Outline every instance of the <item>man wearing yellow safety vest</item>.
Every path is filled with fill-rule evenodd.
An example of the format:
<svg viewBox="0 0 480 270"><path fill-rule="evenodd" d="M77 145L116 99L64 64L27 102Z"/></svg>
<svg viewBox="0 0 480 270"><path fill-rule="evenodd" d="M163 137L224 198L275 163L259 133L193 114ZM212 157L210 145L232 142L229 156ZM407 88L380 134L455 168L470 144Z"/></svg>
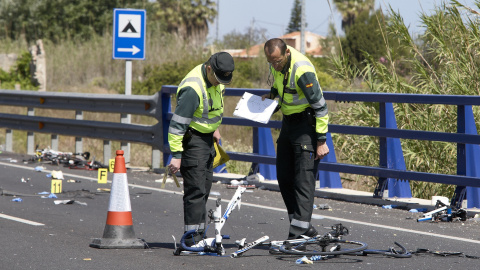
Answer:
<svg viewBox="0 0 480 270"><path fill-rule="evenodd" d="M221 136L217 129L222 121L224 107L223 98L225 85L231 82L234 69L234 62L232 56L224 51L212 55L207 62L199 65L189 72L179 85L177 92L177 105L169 126L168 137L172 158L168 168L172 174L180 171L184 181L184 231L197 230L193 238L185 239L185 245L191 246L201 240L205 230L206 212L206 205L212 184L213 176L213 162L215 154L214 141L219 142Z"/></svg>
<svg viewBox="0 0 480 270"><path fill-rule="evenodd" d="M286 206L290 222L288 239L298 238L302 235L315 236L318 231L310 224L313 208L315 185L315 177L319 161L329 153L329 149L326 143L326 134L328 130L328 114L327 105L323 96L314 67L307 57L285 43L282 39L275 38L267 41L264 46L264 52L270 65L270 70L274 80L269 94L264 95L261 99L279 97L279 108L283 114L282 127L277 143L277 152L276 165L278 182L282 197Z"/></svg>

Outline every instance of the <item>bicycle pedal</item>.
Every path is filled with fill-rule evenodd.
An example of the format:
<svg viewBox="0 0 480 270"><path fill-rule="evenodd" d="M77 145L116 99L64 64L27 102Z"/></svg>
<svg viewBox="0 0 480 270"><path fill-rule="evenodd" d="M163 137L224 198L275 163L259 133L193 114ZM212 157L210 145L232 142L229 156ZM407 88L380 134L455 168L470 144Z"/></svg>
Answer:
<svg viewBox="0 0 480 270"><path fill-rule="evenodd" d="M306 251L307 249L306 250L306 245L300 245L295 247L292 249L299 251Z"/></svg>
<svg viewBox="0 0 480 270"><path fill-rule="evenodd" d="M177 256L181 255L182 251L183 251L185 250L181 247L178 247L178 249L177 247L173 253L176 257Z"/></svg>
<svg viewBox="0 0 480 270"><path fill-rule="evenodd" d="M269 248L269 253L273 255L279 255L284 253L280 251L278 247L273 247L273 246Z"/></svg>
<svg viewBox="0 0 480 270"><path fill-rule="evenodd" d="M392 247L390 247L389 252L393 254L399 254L399 252L398 252Z"/></svg>
<svg viewBox="0 0 480 270"><path fill-rule="evenodd" d="M330 247L330 252L336 251L340 251L341 250L341 246L340 245L337 245L333 246L331 249Z"/></svg>

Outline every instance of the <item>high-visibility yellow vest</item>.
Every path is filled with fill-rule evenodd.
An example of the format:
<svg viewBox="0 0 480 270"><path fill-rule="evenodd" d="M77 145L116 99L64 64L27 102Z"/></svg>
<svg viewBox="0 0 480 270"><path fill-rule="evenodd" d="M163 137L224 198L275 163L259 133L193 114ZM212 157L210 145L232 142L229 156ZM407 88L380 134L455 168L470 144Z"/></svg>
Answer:
<svg viewBox="0 0 480 270"><path fill-rule="evenodd" d="M201 69L203 64L196 66L191 72L189 72L179 85L177 92L178 93L182 87L191 86L196 92L200 99L200 104L194 113L194 116L189 126L202 133L210 133L215 131L221 123L223 115L223 96L225 85L211 86L210 88L206 88L206 84L203 78Z"/></svg>
<svg viewBox="0 0 480 270"><path fill-rule="evenodd" d="M318 82L318 78L314 66L307 57L292 47L287 45L287 48L290 50L291 56L290 66L288 72L288 79L284 90L283 82L285 74L276 71L271 67L274 78L274 83L273 87L277 89L281 105L281 110L284 115L290 115L296 113L303 112L310 105L301 88L297 85L297 81L305 72L312 72L316 78L315 82L320 90L321 92L321 88ZM316 123L316 133L326 133L328 130L328 114L324 115L317 115ZM325 102L323 98L322 96L322 102Z"/></svg>
<svg viewBox="0 0 480 270"><path fill-rule="evenodd" d="M184 124L188 124L188 126L202 133L210 133L215 131L221 123L224 109L223 103L224 85L212 86L208 88L202 74L202 64L196 67L186 75L180 84L177 90L177 96L182 88L189 87L194 89L199 98L200 102L194 113L192 118L187 118L174 114L171 121ZM171 126L170 125L168 133L168 139L172 153L176 152L177 153L183 151L182 140L187 129L178 129Z"/></svg>

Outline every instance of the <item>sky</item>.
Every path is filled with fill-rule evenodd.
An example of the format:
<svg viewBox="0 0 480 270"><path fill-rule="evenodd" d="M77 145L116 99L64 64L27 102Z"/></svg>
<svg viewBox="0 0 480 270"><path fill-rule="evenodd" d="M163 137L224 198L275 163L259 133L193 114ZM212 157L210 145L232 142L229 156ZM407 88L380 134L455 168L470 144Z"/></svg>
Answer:
<svg viewBox="0 0 480 270"><path fill-rule="evenodd" d="M217 37L221 40L224 35L235 31L238 33L246 33L250 26L267 29L266 38L278 37L284 34L290 20L294 0L218 0L219 10L218 25L216 21L209 25L209 29L208 42L214 41ZM376 8L381 8L387 14L390 6L402 16L406 25L412 34L418 34L423 32L420 22L420 14L423 13L429 14L444 1L440 0L375 0ZM323 36L327 36L329 22L333 21L339 33L343 33L340 26L341 22L341 16L333 4L331 0L333 15L331 11L327 0L305 0L306 7L305 11L306 15L306 30ZM459 2L476 10L480 10L474 4L476 0L459 0Z"/></svg>

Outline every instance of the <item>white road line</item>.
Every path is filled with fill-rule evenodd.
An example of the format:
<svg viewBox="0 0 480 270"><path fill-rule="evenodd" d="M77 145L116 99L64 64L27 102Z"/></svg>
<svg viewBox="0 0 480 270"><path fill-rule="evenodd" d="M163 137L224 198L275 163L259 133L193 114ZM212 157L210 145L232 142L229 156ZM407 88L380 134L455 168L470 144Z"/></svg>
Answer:
<svg viewBox="0 0 480 270"><path fill-rule="evenodd" d="M348 219L333 217L326 216L322 215L316 215L312 218L317 219L325 218L338 221L347 222L373 227L386 229L429 236L438 238L449 239L472 243L476 244L480 244L480 241L471 239L438 234L421 231L417 231L403 228L371 223L360 221ZM129 184L130 187L138 188L155 191L167 193L183 195L181 190L177 191L171 191L163 189L152 187L145 186L134 184ZM284 208L271 207L263 205L242 202L242 205L244 205L261 209L267 209L280 212L287 212ZM0 164L25 169L30 169L32 168L6 163L0 162ZM71 174L69 175L76 177L90 180L97 181L97 179L89 177L85 177ZM221 199L225 202L229 202L231 200ZM216 198L208 198L211 200L216 200Z"/></svg>
<svg viewBox="0 0 480 270"><path fill-rule="evenodd" d="M45 224L40 223L24 219L7 215L5 214L1 214L0 212L0 218L3 218L19 222L24 223L29 225L38 226L44 226Z"/></svg>
<svg viewBox="0 0 480 270"><path fill-rule="evenodd" d="M360 221L348 219L318 215L314 214L311 218L317 219L321 219L323 218L338 221L346 222L368 226L373 227L386 229L424 235L446 239L449 239L478 244L480 244L480 241L464 238L451 236L432 233L421 231L417 231L409 229L402 228L385 225L371 223ZM262 209L267 209L280 212L286 212L286 209L250 203L242 202L242 206L248 206L257 208ZM137 188L141 188L156 191L162 192L182 195L181 191L177 192L156 188L130 184L129 186ZM231 200L222 199L223 202L228 202ZM211 200L216 200L216 198L208 198Z"/></svg>

